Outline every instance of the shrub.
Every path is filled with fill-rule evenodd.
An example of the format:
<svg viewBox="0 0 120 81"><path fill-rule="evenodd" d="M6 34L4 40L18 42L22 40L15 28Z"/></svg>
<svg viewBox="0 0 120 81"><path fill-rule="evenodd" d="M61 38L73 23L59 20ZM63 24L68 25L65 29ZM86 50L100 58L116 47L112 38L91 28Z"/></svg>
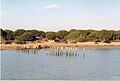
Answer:
<svg viewBox="0 0 120 81"><path fill-rule="evenodd" d="M100 39L101 40L102 40L106 39L110 37L109 32L108 30L100 30L102 31L98 31L96 34L96 37Z"/></svg>
<svg viewBox="0 0 120 81"><path fill-rule="evenodd" d="M23 33L20 37L20 39L23 41L35 41L36 39L35 35L33 33L29 32L27 32Z"/></svg>
<svg viewBox="0 0 120 81"><path fill-rule="evenodd" d="M14 43L19 44L23 44L23 41L22 41L20 36L17 36L14 41Z"/></svg>
<svg viewBox="0 0 120 81"><path fill-rule="evenodd" d="M80 36L80 33L76 31L74 32L70 32L67 36L66 38L70 40L74 40Z"/></svg>
<svg viewBox="0 0 120 81"><path fill-rule="evenodd" d="M13 31L11 30L5 30L5 31L7 34L6 39L9 40L13 40Z"/></svg>
<svg viewBox="0 0 120 81"><path fill-rule="evenodd" d="M0 44L5 43L6 42L4 38L0 36Z"/></svg>
<svg viewBox="0 0 120 81"><path fill-rule="evenodd" d="M0 28L0 35L5 41L7 38L7 33L3 30Z"/></svg>
<svg viewBox="0 0 120 81"><path fill-rule="evenodd" d="M77 38L76 41L77 42L87 42L89 40L86 38L81 36Z"/></svg>
<svg viewBox="0 0 120 81"><path fill-rule="evenodd" d="M54 32L47 32L45 36L46 38L50 40L54 40L56 37Z"/></svg>
<svg viewBox="0 0 120 81"><path fill-rule="evenodd" d="M96 37L96 33L98 32L91 32L88 36L87 38L91 41L93 41Z"/></svg>
<svg viewBox="0 0 120 81"><path fill-rule="evenodd" d="M33 35L38 36L39 34L40 33L36 30L26 30L26 32L34 33L33 34Z"/></svg>
<svg viewBox="0 0 120 81"><path fill-rule="evenodd" d="M43 31L38 31L38 36L43 37L45 37L45 32Z"/></svg>
<svg viewBox="0 0 120 81"><path fill-rule="evenodd" d="M14 34L14 38L16 38L16 37L21 35L26 31L23 29L19 29L15 31Z"/></svg>
<svg viewBox="0 0 120 81"><path fill-rule="evenodd" d="M57 32L56 35L57 36L62 39L69 34L69 32L65 30L61 30Z"/></svg>

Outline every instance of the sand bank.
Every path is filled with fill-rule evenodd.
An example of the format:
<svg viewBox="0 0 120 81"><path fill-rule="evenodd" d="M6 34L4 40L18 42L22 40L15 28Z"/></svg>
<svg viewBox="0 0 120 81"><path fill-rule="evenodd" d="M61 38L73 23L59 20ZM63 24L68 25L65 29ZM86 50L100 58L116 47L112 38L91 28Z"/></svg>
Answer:
<svg viewBox="0 0 120 81"><path fill-rule="evenodd" d="M57 48L57 47L61 48L62 46L62 48L67 47L75 47L84 48L82 47L87 48L120 48L120 42L105 43L100 43L96 44L93 42L88 42L73 44L68 44L62 43L48 42L43 42L41 43L35 43L21 44L13 44L15 43L9 44L0 44L0 49L3 50L10 50L23 49L27 48L31 49L35 49L39 47L42 48Z"/></svg>

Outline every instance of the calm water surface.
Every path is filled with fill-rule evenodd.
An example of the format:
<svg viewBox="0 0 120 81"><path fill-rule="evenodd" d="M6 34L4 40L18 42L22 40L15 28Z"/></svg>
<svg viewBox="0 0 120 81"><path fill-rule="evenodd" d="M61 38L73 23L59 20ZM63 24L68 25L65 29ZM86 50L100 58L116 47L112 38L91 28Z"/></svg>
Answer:
<svg viewBox="0 0 120 81"><path fill-rule="evenodd" d="M52 51L48 49L41 49L43 50L38 50L36 51L32 50L26 51L18 50L20 51L13 50L15 51L2 50L1 53L1 66L2 64L1 73L1 78L7 80L48 80L89 80L120 80L120 49L86 49L84 52L82 49L78 49L73 55L63 55L53 54L53 51ZM67 50L62 50L62 52L65 52Z"/></svg>

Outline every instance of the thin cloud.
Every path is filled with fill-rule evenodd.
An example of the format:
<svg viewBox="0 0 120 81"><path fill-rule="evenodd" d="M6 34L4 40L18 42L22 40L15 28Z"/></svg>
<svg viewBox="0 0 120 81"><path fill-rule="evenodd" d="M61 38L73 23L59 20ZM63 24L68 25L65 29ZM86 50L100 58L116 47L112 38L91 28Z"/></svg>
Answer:
<svg viewBox="0 0 120 81"><path fill-rule="evenodd" d="M61 7L57 4L51 4L49 5L48 5L40 9L55 9Z"/></svg>
<svg viewBox="0 0 120 81"><path fill-rule="evenodd" d="M59 5L57 4L53 4L49 5L45 7L46 9L55 8L59 8Z"/></svg>

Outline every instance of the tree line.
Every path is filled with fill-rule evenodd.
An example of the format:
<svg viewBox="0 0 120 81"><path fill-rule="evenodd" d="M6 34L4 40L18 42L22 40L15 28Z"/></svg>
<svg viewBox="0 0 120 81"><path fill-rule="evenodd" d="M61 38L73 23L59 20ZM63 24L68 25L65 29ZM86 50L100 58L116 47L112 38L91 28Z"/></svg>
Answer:
<svg viewBox="0 0 120 81"><path fill-rule="evenodd" d="M36 38L44 38L48 40L54 40L56 42L66 42L67 44L67 41L76 42L85 42L90 41L99 42L103 42L110 43L112 41L120 41L120 30L114 31L116 30L98 30L100 31L96 30L82 30L72 29L68 31L64 30L56 31L58 32L50 31L46 32L39 30L40 31L36 30L29 30L19 29L15 31L10 30L6 30L0 29L1 35L0 35L1 37L0 38L2 42L10 43L11 41L17 44L21 44L26 42L27 41L34 41L39 40Z"/></svg>

